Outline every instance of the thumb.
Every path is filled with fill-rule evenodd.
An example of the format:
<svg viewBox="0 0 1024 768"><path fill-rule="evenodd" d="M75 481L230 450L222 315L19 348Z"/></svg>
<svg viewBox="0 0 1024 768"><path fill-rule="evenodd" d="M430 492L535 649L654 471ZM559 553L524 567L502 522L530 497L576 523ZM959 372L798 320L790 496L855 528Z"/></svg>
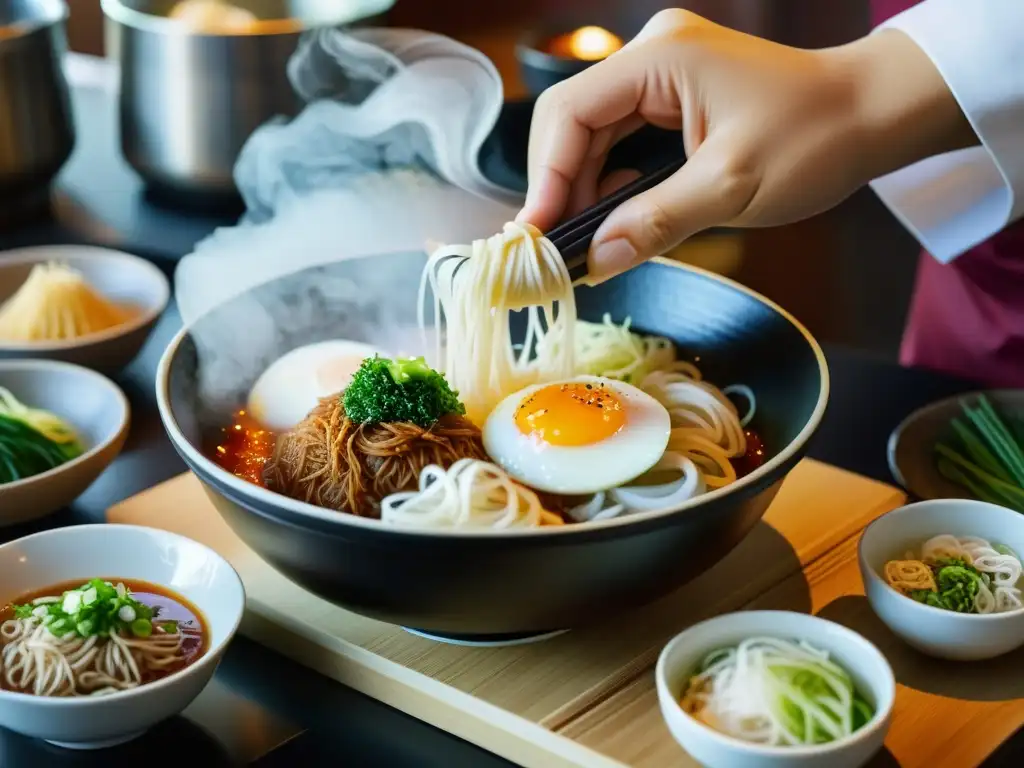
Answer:
<svg viewBox="0 0 1024 768"><path fill-rule="evenodd" d="M595 234L588 260L589 282L600 282L669 250L697 232L731 222L747 207L757 190L757 185L753 175L738 170L721 144L710 139L706 140L678 172L657 186L627 201L612 212Z"/></svg>

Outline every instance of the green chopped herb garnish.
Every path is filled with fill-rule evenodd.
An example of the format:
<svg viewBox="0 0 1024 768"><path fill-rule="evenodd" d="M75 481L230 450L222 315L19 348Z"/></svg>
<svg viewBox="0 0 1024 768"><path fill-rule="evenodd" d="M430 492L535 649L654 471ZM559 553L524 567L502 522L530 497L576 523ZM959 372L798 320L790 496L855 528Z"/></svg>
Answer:
<svg viewBox="0 0 1024 768"><path fill-rule="evenodd" d="M47 603L14 605L15 618L22 619L38 617L51 633L59 636L74 633L82 637L97 636L106 636L112 633L129 634L139 637L149 637L153 630L153 609L137 600L123 584L115 585L101 579L93 579L79 587L64 592L59 600ZM162 622L174 626L176 631L175 622Z"/></svg>
<svg viewBox="0 0 1024 768"><path fill-rule="evenodd" d="M378 356L364 359L342 396L345 413L353 422L370 424L396 422L413 423L428 429L441 417L450 413L465 414L465 408L442 374L430 368L422 357L392 360Z"/></svg>

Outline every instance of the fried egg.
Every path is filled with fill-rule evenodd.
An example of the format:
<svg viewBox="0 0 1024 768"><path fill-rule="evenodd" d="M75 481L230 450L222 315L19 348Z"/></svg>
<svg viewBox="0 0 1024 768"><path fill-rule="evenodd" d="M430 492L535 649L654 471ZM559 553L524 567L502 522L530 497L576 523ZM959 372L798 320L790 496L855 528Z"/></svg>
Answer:
<svg viewBox="0 0 1024 768"><path fill-rule="evenodd" d="M668 411L652 397L635 387L620 381L591 376L581 376L566 381L528 387L507 397L498 404L487 418L482 431L484 446L492 461L521 483L541 491L570 495L587 494L623 485L641 475L657 463L667 448L671 427Z"/></svg>
<svg viewBox="0 0 1024 768"><path fill-rule="evenodd" d="M294 427L316 406L320 398L342 391L365 358L384 353L373 347L359 342L332 340L312 344L294 349L273 362L259 377L250 392L247 405L250 415L271 431L282 431Z"/></svg>

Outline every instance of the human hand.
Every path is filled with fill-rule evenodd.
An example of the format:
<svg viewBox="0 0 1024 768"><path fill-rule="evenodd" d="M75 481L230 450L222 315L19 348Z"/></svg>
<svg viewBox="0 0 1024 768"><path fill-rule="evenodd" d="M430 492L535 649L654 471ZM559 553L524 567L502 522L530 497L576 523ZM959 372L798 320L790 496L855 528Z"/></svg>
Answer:
<svg viewBox="0 0 1024 768"><path fill-rule="evenodd" d="M620 172L600 179L609 148L644 124L681 129L688 162L670 179L618 207L597 231L590 254L589 269L591 280L605 279L669 249L698 231L717 226L749 227L785 224L830 208L870 180L922 158L974 143L974 135L934 65L907 35L889 29L837 49L807 50L788 47L722 27L685 10L661 11L618 53L544 92L536 103L529 146L529 192L519 219L546 231L563 218L577 213L635 176Z"/></svg>

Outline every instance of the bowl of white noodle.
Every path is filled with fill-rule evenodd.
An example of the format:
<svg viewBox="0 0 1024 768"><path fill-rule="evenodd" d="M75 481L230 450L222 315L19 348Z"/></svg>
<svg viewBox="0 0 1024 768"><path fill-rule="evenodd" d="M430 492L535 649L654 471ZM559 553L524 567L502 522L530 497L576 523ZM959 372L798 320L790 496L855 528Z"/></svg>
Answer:
<svg viewBox="0 0 1024 768"><path fill-rule="evenodd" d="M1024 646L1024 605L1022 601L1024 574L1020 558L1024 552L1024 517L1010 509L981 501L962 499L939 499L914 503L894 510L872 522L863 532L859 545L859 564L866 595L873 610L892 632L920 652L942 659L969 661L995 658ZM961 593L966 585L968 592L959 600L948 600L944 595Z"/></svg>
<svg viewBox="0 0 1024 768"><path fill-rule="evenodd" d="M387 254L306 269L263 284L211 310L171 340L158 369L156 395L163 423L176 449L203 484L225 522L267 563L306 589L349 610L444 640L490 643L545 637L645 604L676 589L720 560L756 526L822 419L828 397L828 372L823 353L809 332L785 310L740 284L666 259L651 262L595 287L573 284L556 250L535 230L512 222L501 233L467 246L443 247L429 257L421 253ZM355 376L338 381L323 372L354 368L312 358L347 345L395 358L425 356L420 365L443 375L466 411L458 419L467 447L451 456L451 440L441 434L411 471L400 471L377 455L329 489L316 484L361 452L406 439L393 428L382 437L365 421L330 432ZM634 403L636 420L599 445L534 452L513 427L509 399L548 391L585 392L589 388ZM233 419L247 404L255 384L263 399L273 391L309 416L272 439ZM225 463L223 437L238 430L278 447L263 471L252 472L252 461ZM320 467L286 467L282 439L306 428L288 450ZM349 453L323 442L343 433ZM401 486L375 490L401 476Z"/></svg>
<svg viewBox="0 0 1024 768"><path fill-rule="evenodd" d="M892 668L876 646L846 627L812 615L787 611L742 611L701 621L675 636L661 652L654 672L660 710L673 738L701 765L734 768L854 768L865 765L882 747L891 722L896 695L896 682Z"/></svg>

